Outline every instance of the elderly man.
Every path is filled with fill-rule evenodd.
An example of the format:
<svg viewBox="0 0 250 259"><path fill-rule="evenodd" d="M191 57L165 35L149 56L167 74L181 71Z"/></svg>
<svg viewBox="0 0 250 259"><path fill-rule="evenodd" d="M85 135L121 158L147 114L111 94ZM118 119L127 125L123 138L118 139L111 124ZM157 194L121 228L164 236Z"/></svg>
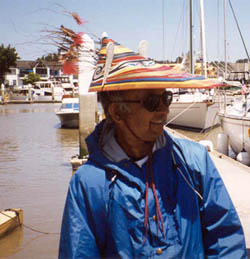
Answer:
<svg viewBox="0 0 250 259"><path fill-rule="evenodd" d="M115 53L107 82L103 85L98 66L91 85L91 91L97 91L105 112L106 117L86 140L89 152L89 159L75 174L70 183L63 218L59 254L59 258L138 258L142 257L163 258L247 258L243 231L237 214L224 185L209 155L204 147L194 142L174 138L164 130L172 99L172 93L164 89L172 86L179 87L186 86L209 85L211 82L182 74L176 70L172 73L171 68L148 61L115 43ZM104 64L101 50L99 65ZM105 49L108 39L104 39L102 47Z"/></svg>

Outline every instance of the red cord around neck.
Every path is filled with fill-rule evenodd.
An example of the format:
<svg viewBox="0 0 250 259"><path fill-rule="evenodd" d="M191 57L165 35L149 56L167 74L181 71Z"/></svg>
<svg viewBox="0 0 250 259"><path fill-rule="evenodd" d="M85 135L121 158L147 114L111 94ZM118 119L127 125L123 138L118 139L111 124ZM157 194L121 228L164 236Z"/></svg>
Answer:
<svg viewBox="0 0 250 259"><path fill-rule="evenodd" d="M165 236L164 225L162 214L160 208L159 202L156 191L154 179L153 175L152 158L152 151L149 155L147 163L146 185L145 202L145 215L144 222L145 232L143 244L145 244L147 236L148 220L149 215L148 202L148 198L149 178L149 171L150 173L150 186L152 189L155 201L156 213L157 229L157 233L159 229L159 218L161 222L161 227L163 236L165 240Z"/></svg>

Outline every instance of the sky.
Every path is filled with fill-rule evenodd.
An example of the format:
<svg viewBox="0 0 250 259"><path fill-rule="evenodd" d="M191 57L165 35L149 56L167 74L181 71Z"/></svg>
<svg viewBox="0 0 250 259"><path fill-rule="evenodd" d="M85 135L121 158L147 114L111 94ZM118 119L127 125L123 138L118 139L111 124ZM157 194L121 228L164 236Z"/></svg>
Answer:
<svg viewBox="0 0 250 259"><path fill-rule="evenodd" d="M173 60L187 52L189 48L189 0L0 0L0 44L15 46L21 60L33 60L44 55L57 52L57 48L53 45L53 41L48 36L48 30L56 30L62 25L75 31L88 33L94 39L100 38L104 31L114 40L136 52L138 51L138 45L141 40L146 40L148 44L148 57L158 60L166 59ZM224 49L224 0L204 0L206 51L208 61L225 60ZM247 58L229 3L230 0L226 0L226 57L228 62L234 62L238 59ZM249 16L250 0L231 0L246 47L250 49L250 21ZM193 46L196 53L200 52L200 0L193 0ZM77 25L71 15L75 11L86 23L82 26Z"/></svg>

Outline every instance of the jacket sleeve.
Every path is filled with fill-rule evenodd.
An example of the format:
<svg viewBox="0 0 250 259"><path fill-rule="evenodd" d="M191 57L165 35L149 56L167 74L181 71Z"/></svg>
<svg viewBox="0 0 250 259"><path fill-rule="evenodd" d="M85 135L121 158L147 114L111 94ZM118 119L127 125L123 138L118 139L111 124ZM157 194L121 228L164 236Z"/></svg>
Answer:
<svg viewBox="0 0 250 259"><path fill-rule="evenodd" d="M206 150L203 159L203 177L202 175L203 200L201 206L201 215L204 247L207 258L227 258L225 259L234 258L247 258L245 242L243 231L239 218L225 186L220 176L207 151Z"/></svg>
<svg viewBox="0 0 250 259"><path fill-rule="evenodd" d="M81 176L80 172L77 172L73 177L70 183L66 200L61 228L61 232L59 250L59 259L88 258L100 258L100 252L104 237L100 237L99 233L104 233L103 211L105 211L100 204L98 197L103 194L101 194L98 187L90 185L96 179L88 179L88 175ZM88 187L84 182L83 178L87 178L89 181ZM101 218L97 219L97 214ZM100 209L102 212L99 213Z"/></svg>

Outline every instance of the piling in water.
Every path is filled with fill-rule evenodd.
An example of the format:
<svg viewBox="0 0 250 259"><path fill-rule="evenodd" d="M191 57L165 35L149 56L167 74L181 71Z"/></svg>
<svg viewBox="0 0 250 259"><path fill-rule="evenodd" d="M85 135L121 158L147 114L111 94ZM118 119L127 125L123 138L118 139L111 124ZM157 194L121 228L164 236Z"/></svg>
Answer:
<svg viewBox="0 0 250 259"><path fill-rule="evenodd" d="M85 142L85 138L93 131L96 124L97 99L96 94L97 93L84 93L86 94L81 94L79 98L79 131L80 151L80 158L87 155L88 154L87 147Z"/></svg>

